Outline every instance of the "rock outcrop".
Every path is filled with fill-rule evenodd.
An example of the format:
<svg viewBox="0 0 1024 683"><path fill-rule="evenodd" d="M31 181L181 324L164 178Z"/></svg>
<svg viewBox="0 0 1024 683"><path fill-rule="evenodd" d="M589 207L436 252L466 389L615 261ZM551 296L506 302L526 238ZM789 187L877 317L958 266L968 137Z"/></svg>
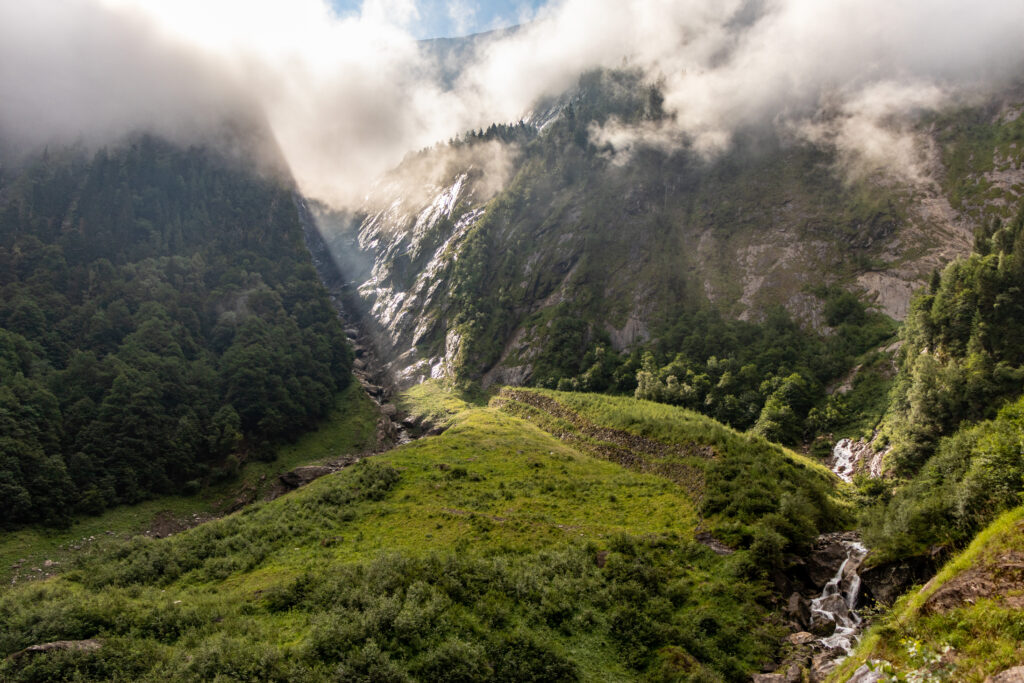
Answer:
<svg viewBox="0 0 1024 683"><path fill-rule="evenodd" d="M989 677L985 681L985 683L1024 683L1024 666L1017 666Z"/></svg>
<svg viewBox="0 0 1024 683"><path fill-rule="evenodd" d="M94 639L87 639L85 640L69 640L55 641L41 644L33 645L9 655L8 660L15 661L26 657L50 653L58 651L70 651L93 652L102 649L102 643Z"/></svg>
<svg viewBox="0 0 1024 683"><path fill-rule="evenodd" d="M937 553L935 557L918 556L867 567L860 574L864 599L887 605L893 604L895 600L912 586L924 582L934 574L938 567L940 559Z"/></svg>
<svg viewBox="0 0 1024 683"><path fill-rule="evenodd" d="M927 598L921 609L925 614L944 613L962 606L973 604L979 600L989 598L997 599L1011 609L1024 609L1024 553L1014 551L1007 553L980 566L969 569L959 574L945 583Z"/></svg>

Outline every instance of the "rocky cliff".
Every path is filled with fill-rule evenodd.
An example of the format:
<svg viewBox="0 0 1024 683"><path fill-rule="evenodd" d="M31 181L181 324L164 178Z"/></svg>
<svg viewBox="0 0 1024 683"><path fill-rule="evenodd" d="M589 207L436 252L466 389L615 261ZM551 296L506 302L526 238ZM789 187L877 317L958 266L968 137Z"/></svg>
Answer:
<svg viewBox="0 0 1024 683"><path fill-rule="evenodd" d="M758 130L745 132L728 153L709 161L686 149L641 148L624 155L609 145L594 145L594 125L610 120L640 122L660 116L651 89L632 74L600 73L583 77L579 86L534 121L487 129L411 157L379 185L356 214L320 213L320 226L347 274L353 294L374 320L391 349L395 374L403 384L455 374L513 385L529 381L538 357L550 352L559 319L577 323L585 340L602 339L618 351L649 340L681 311L710 306L734 318L757 321L778 304L811 331L830 334L823 312L824 287L837 287L856 293L896 320L906 315L911 294L935 269L970 250L974 229L1011 205L1024 188L1019 108L1003 103L920 121L918 128L930 165L927 178L910 181L884 172L853 178L843 173L833 153Z"/></svg>

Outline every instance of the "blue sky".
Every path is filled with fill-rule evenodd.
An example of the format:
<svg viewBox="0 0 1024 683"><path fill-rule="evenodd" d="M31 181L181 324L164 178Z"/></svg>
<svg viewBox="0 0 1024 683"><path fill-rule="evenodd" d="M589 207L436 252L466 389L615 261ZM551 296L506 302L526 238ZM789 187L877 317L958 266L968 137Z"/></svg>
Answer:
<svg viewBox="0 0 1024 683"><path fill-rule="evenodd" d="M416 0L420 16L420 21L409 27L414 36L418 38L450 37L510 26L519 23L521 17L548 3L547 0ZM358 12L363 0L330 0L338 14L342 16ZM456 10L457 7L469 8L468 12Z"/></svg>

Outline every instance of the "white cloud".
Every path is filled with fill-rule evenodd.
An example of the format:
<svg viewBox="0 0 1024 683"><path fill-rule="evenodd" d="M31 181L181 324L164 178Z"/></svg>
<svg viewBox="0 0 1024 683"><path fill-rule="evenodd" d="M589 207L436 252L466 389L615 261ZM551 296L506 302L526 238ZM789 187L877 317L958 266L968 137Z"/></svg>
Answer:
<svg viewBox="0 0 1024 683"><path fill-rule="evenodd" d="M594 134L621 145L690 143L709 154L728 145L734 132L741 127L774 125L845 152L852 166L900 165L911 174L921 170L901 115L914 109L935 107L980 84L1021 74L1024 4L1017 0L828 0L560 0L541 10L524 29L481 50L452 89L446 88L408 31L418 15L415 0L365 0L360 13L339 19L325 0L258 1L254 0L91 0L0 1L0 134L27 144L40 144L54 137L107 141L126 129L146 127L181 136L203 129L232 109L247 108L265 117L303 190L316 196L343 202L362 195L370 182L408 152L491 122L516 120L542 95L555 94L572 85L583 71L629 63L663 84L670 125L640 129L608 127ZM455 12L463 0L450 0Z"/></svg>
<svg viewBox="0 0 1024 683"><path fill-rule="evenodd" d="M476 17L477 13L474 4L468 0L449 0L446 4L446 11L456 34L461 35L467 34L476 23Z"/></svg>

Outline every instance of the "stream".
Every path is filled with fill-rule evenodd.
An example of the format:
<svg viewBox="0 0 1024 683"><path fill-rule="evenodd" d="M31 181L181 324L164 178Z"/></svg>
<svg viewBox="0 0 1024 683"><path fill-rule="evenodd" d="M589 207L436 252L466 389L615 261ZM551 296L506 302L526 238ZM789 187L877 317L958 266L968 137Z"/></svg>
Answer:
<svg viewBox="0 0 1024 683"><path fill-rule="evenodd" d="M294 197L306 244L319 278L327 291L354 352L353 374L367 394L380 410L377 427L378 450L386 450L393 446L409 442L412 438L404 425L398 420L397 409L391 401L397 393L394 380L380 352L377 340L364 323L357 306L346 300L346 280L331 253L305 199L296 193Z"/></svg>
<svg viewBox="0 0 1024 683"><path fill-rule="evenodd" d="M828 630L830 623L835 624L835 629L830 635L821 637L818 642L827 650L836 651L840 650L846 655L841 655L836 661L852 653L862 630L863 620L855 610L861 582L858 572L860 564L867 553L867 548L858 541L843 540L842 544L847 548L847 554L836 573L825 586L820 596L811 601L811 630Z"/></svg>

